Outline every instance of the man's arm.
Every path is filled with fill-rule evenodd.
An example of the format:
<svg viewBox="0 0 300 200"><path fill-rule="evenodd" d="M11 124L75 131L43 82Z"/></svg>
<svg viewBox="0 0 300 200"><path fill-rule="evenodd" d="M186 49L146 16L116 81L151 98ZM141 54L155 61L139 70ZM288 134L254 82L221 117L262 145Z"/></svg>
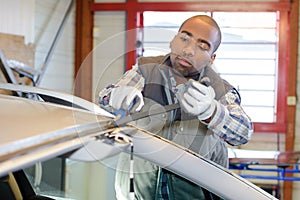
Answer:
<svg viewBox="0 0 300 200"><path fill-rule="evenodd" d="M144 86L144 79L140 73L137 66L133 66L133 68L125 73L116 83L111 84L107 86L102 90L100 91L98 99L98 103L101 107L108 108L110 107L109 103L112 90L115 88L123 86L131 86L136 88L140 91L142 91Z"/></svg>
<svg viewBox="0 0 300 200"><path fill-rule="evenodd" d="M212 130L216 134L218 135L228 143L234 146L241 145L247 143L251 138L253 131L253 124L251 120L247 114L246 114L241 106L241 101L239 96L236 90L231 90L221 98L217 104L215 113L211 120L208 124L208 128Z"/></svg>

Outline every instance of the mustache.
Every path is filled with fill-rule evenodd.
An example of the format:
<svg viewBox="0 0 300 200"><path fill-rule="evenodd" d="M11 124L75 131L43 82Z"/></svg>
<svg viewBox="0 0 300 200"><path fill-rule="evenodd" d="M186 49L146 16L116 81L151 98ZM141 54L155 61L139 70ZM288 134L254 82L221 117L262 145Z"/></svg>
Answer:
<svg viewBox="0 0 300 200"><path fill-rule="evenodd" d="M191 72L183 76L186 78L191 78L198 79L200 75L200 72L198 71L193 71L195 72ZM188 58L185 57L176 53L173 52L169 53L175 56L175 57L181 59L185 60L185 61L190 63L192 65Z"/></svg>
<svg viewBox="0 0 300 200"><path fill-rule="evenodd" d="M174 55L176 58L184 60L192 65L193 62L189 61L191 60L186 57L182 55L172 52L170 54Z"/></svg>

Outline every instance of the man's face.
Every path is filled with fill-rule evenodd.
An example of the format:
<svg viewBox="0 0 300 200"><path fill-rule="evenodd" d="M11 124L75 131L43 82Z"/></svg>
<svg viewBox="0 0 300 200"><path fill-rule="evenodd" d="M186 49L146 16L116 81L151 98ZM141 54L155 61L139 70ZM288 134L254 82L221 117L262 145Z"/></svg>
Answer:
<svg viewBox="0 0 300 200"><path fill-rule="evenodd" d="M215 54L213 54L214 49L214 45L218 37L217 38L218 33L216 28L204 22L197 18L193 18L186 22L181 28L178 33L170 43L171 53L171 59L172 67L184 76L200 71L203 67L211 65L215 57Z"/></svg>

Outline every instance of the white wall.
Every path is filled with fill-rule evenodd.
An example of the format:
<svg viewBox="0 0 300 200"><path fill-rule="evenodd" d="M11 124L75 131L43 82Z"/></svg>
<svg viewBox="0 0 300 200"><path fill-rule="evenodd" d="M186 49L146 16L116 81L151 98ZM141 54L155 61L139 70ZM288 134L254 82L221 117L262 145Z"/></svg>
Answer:
<svg viewBox="0 0 300 200"><path fill-rule="evenodd" d="M94 39L93 62L93 99L97 99L99 91L109 84L115 82L124 72L126 67L125 64L125 42L126 34L125 30L126 26L126 16L125 12L96 12L94 16Z"/></svg>
<svg viewBox="0 0 300 200"><path fill-rule="evenodd" d="M15 35L24 36L25 44L32 43L34 42L34 19L35 1L33 0L0 0L0 19L2 19L0 23L0 32L3 33L11 34Z"/></svg>
<svg viewBox="0 0 300 200"><path fill-rule="evenodd" d="M73 93L73 79L74 69L75 25L75 3L67 20L54 51L41 82L40 87L48 88L69 93ZM43 66L46 56L49 51L67 8L71 0L35 0L35 40L34 44L36 45L35 56L35 68L39 69Z"/></svg>

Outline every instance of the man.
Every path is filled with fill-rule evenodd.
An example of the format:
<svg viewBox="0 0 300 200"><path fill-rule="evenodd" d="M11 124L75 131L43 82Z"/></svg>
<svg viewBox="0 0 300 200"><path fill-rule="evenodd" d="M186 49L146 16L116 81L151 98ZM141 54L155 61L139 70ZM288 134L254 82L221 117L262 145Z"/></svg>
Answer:
<svg viewBox="0 0 300 200"><path fill-rule="evenodd" d="M114 111L120 109L133 113L143 109L150 109L154 104L165 105L179 103L181 108L161 116L161 120L150 121L150 123L136 122L137 126L144 124L144 128L181 145L223 166L228 168L228 159L226 143L233 145L241 145L246 143L250 140L253 129L251 120L242 109L240 97L236 89L218 75L211 67L216 55L215 53L221 42L221 32L219 26L211 17L204 15L197 15L186 20L181 26L177 34L170 43L171 53L164 56L139 58L137 65L127 72L123 76L117 83L109 86L99 93L99 104L104 107L108 107ZM204 199L204 193L199 187L166 170L138 159L134 170L145 170L135 174L135 199ZM130 179L123 170L119 169L116 176L116 187L117 197L121 199L128 199L128 184L123 182ZM124 170L129 164L128 157L121 157L120 162Z"/></svg>

